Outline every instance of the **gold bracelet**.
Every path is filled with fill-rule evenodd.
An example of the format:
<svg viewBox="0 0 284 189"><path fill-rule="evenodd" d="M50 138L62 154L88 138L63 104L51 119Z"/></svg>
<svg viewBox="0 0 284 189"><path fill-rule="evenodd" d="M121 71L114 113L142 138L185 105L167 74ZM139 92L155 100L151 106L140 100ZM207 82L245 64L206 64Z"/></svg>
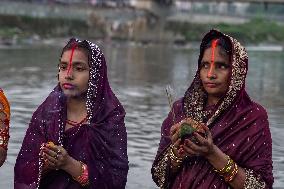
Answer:
<svg viewBox="0 0 284 189"><path fill-rule="evenodd" d="M226 182L230 182L234 179L238 172L238 167L236 163L234 163L234 168L230 175L226 177L224 177Z"/></svg>
<svg viewBox="0 0 284 189"><path fill-rule="evenodd" d="M227 154L227 162L225 166L221 169L217 170L216 168L215 171L217 172L221 175L224 176L224 174L229 173L229 172L232 168L233 164L234 166L234 162Z"/></svg>

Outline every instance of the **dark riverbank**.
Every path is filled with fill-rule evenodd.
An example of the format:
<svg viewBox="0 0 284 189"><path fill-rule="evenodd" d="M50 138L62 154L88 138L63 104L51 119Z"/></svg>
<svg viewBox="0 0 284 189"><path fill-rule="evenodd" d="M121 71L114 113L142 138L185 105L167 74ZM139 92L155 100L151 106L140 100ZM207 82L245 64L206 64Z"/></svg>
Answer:
<svg viewBox="0 0 284 189"><path fill-rule="evenodd" d="M139 42L148 44L152 42L157 43L175 43L179 45L183 45L193 41L200 41L204 33L206 33L210 28L215 28L232 35L244 43L248 44L271 43L284 44L284 26L275 22L266 20L263 18L255 18L246 23L240 24L208 24L188 23L168 21L163 25L163 28L146 29L138 35L129 34L129 28L116 33L115 35L110 34L107 30L105 23L91 26L86 21L82 20L58 18L37 18L25 16L5 15L0 15L0 44L13 45L53 38L62 38L70 36L76 36L86 38L99 39L103 39L107 38L118 41L122 40Z"/></svg>
<svg viewBox="0 0 284 189"><path fill-rule="evenodd" d="M246 44L250 43L254 44L263 43L280 43L284 44L284 25L278 23L270 20L266 20L265 18L257 17L245 23L237 24L220 23L214 24L185 23L179 22L167 22L166 26L166 30L169 30L184 37L185 41L200 40L202 37L209 29L214 28L233 36L242 42Z"/></svg>
<svg viewBox="0 0 284 189"><path fill-rule="evenodd" d="M122 42L134 42L140 44L149 44L153 43L170 44L185 46L196 41L200 41L202 37L209 29L213 28L218 29L237 38L245 44L271 44L284 45L284 25L281 20L271 19L269 15L257 13L258 17L250 16L246 17L244 16L229 14L213 14L208 10L200 10L196 12L176 10L173 11L172 8L164 8L160 6L156 6L145 8L137 8L128 6L124 7L105 7L89 6L84 4L80 5L71 5L26 3L20 2L0 1L0 45L15 45L31 43L43 43L47 40L57 38L67 38L71 36L76 36L81 38L96 39L102 40L103 39Z"/></svg>

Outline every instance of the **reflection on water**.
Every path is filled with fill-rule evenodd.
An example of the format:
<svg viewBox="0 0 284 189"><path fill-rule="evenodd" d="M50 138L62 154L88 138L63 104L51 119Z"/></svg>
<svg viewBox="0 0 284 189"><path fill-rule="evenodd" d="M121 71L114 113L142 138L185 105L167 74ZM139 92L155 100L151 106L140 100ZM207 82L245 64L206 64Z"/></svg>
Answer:
<svg viewBox="0 0 284 189"><path fill-rule="evenodd" d="M198 51L192 50L184 50L166 47L155 46L151 47L122 46L105 47L104 51L107 59L109 79L113 89L124 106L127 112L126 123L128 134L128 150L130 165L127 188L141 188L145 189L156 188L151 178L150 168L156 152L160 136L160 127L169 110L165 89L166 85L171 84L176 89L176 93L181 97L195 74ZM13 166L31 116L38 106L47 96L57 82L57 65L60 52L58 48L29 48L25 49L0 49L1 66L0 75L0 85L4 90L10 100L12 109L11 130L11 137L9 145L8 160L0 170L0 188L13 188ZM283 55L279 53L255 53L249 53L250 60L249 73L247 80L248 92L252 97L267 108L269 115L271 129L273 140L273 154L275 183L273 188L280 188L284 186L284 147L279 145L283 143L284 133L284 117L284 100L282 96L284 92L284 72Z"/></svg>

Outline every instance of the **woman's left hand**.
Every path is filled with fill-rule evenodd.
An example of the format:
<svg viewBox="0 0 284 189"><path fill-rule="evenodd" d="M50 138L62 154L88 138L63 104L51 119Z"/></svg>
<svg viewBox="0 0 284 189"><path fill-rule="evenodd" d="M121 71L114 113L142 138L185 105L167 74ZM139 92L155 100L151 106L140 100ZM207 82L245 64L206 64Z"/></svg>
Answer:
<svg viewBox="0 0 284 189"><path fill-rule="evenodd" d="M202 126L206 133L207 137L207 138L202 137L201 135L196 132L193 133L193 134L196 138L198 141L198 145L194 143L189 139L186 139L184 145L182 145L182 147L187 154L187 155L192 156L203 156L206 158L210 155L214 153L215 147L210 130L209 129L206 125L202 125Z"/></svg>
<svg viewBox="0 0 284 189"><path fill-rule="evenodd" d="M42 150L42 156L44 160L46 167L53 169L65 169L63 168L67 165L70 158L70 157L67 152L62 146L55 145L51 145L45 144Z"/></svg>

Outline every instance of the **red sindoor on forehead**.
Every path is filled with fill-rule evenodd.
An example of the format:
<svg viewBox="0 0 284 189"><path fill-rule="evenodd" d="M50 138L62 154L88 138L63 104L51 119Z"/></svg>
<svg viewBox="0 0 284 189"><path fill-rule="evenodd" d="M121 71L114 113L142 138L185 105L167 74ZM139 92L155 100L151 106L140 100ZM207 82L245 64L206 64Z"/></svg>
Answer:
<svg viewBox="0 0 284 189"><path fill-rule="evenodd" d="M218 39L214 39L216 40L213 40L211 47L211 62L210 66L209 75L213 74L212 73L212 70L214 65L215 59L215 50L217 46L219 40Z"/></svg>
<svg viewBox="0 0 284 189"><path fill-rule="evenodd" d="M72 69L72 64L73 56L74 52L77 47L77 45L75 42L72 46L72 47L71 51L72 49L71 55L69 61L68 67L67 74L69 74L71 69Z"/></svg>

